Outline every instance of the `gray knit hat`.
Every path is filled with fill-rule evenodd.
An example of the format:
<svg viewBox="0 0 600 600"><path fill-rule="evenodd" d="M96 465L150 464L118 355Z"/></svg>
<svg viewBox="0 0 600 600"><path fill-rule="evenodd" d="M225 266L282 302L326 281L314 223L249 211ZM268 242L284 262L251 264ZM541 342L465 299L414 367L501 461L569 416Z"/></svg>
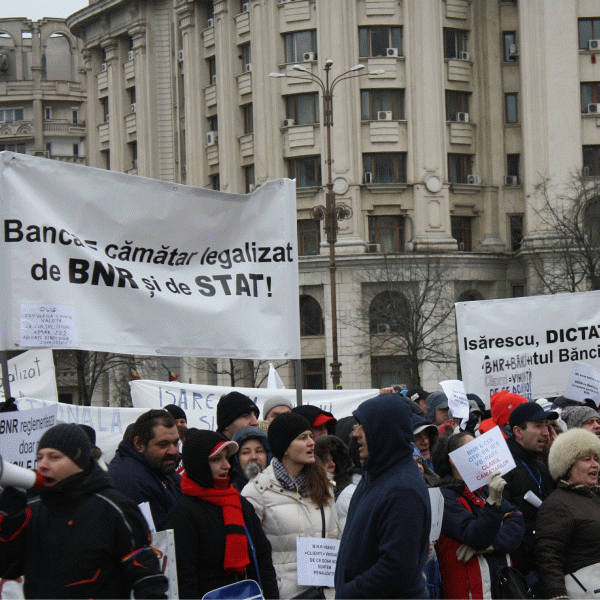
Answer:
<svg viewBox="0 0 600 600"><path fill-rule="evenodd" d="M274 408L278 406L286 406L290 408L290 410L294 408L294 405L291 400L288 399L281 396L277 396L269 399L264 403L263 410L263 415L264 419L266 419L270 411Z"/></svg>
<svg viewBox="0 0 600 600"><path fill-rule="evenodd" d="M599 413L591 407L585 406L574 406L563 409L561 416L562 420L566 423L568 429L579 428L590 418L596 418L600 417Z"/></svg>
<svg viewBox="0 0 600 600"><path fill-rule="evenodd" d="M575 428L559 435L551 445L548 460L548 464L551 476L556 480L560 478L564 478L573 464L579 459L590 453L594 454L600 459L600 439L588 430L580 428Z"/></svg>

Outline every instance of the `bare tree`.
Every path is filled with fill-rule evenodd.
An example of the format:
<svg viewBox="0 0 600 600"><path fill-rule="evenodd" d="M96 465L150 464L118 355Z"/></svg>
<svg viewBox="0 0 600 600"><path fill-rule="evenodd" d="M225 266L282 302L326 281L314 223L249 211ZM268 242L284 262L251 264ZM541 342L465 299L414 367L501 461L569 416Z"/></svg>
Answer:
<svg viewBox="0 0 600 600"><path fill-rule="evenodd" d="M215 375L223 376L227 376L232 387L244 387L257 388L267 381L269 370L269 363L272 362L275 368L279 368L288 364L292 361L283 361L279 362L275 361L244 359L231 359L219 360L212 358L196 358L193 363L186 361L186 364L197 370Z"/></svg>
<svg viewBox="0 0 600 600"><path fill-rule="evenodd" d="M536 187L543 200L542 207L536 212L540 225L541 234L526 237L523 242L523 250L529 253L531 265L536 273L539 287L536 292L549 294L600 289L600 188L598 179L586 176L586 167L584 171L573 174L565 187L554 186L549 179L545 179Z"/></svg>
<svg viewBox="0 0 600 600"><path fill-rule="evenodd" d="M363 287L363 300L358 318L350 320L347 325L359 330L360 335L369 338L371 356L391 356L403 358L408 371L407 382L409 387L421 385L422 367L427 363L443 368L456 365L455 344L455 329L452 317L454 308L453 287L448 264L442 256L430 253L384 255L383 262L360 270L356 274Z"/></svg>

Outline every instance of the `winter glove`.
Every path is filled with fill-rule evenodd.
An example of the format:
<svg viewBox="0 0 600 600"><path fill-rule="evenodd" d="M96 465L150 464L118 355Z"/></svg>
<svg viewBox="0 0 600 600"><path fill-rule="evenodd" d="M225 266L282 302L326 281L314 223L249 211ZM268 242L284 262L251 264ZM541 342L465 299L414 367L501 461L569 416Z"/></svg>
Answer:
<svg viewBox="0 0 600 600"><path fill-rule="evenodd" d="M459 561L466 563L476 554L475 550L466 544L462 544L456 551L456 555Z"/></svg>
<svg viewBox="0 0 600 600"><path fill-rule="evenodd" d="M21 513L26 508L27 502L27 497L26 493L14 487L9 486L5 488L0 496L0 512L9 515Z"/></svg>
<svg viewBox="0 0 600 600"><path fill-rule="evenodd" d="M490 477L487 484L488 490L488 495L487 502L492 505L499 507L501 506L502 496L503 490L506 482L501 476L499 471L495 471Z"/></svg>

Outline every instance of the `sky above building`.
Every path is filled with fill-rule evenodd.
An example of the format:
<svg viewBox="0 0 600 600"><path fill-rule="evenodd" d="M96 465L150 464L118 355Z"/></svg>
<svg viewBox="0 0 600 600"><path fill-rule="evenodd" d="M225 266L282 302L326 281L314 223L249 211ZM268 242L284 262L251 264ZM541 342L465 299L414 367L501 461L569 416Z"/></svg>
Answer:
<svg viewBox="0 0 600 600"><path fill-rule="evenodd" d="M61 18L65 18L89 5L89 0L0 0L0 19L14 17L23 17L35 21L48 17Z"/></svg>

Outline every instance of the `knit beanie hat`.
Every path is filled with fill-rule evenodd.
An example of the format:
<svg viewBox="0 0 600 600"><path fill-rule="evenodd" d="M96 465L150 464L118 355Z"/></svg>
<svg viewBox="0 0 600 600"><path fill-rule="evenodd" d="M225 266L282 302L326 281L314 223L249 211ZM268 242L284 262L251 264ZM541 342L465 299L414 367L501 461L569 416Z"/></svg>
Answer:
<svg viewBox="0 0 600 600"><path fill-rule="evenodd" d="M86 472L92 465L91 445L88 437L84 430L78 425L74 423L62 423L49 428L42 436L38 445L38 450L46 448L51 448L60 451L74 462Z"/></svg>
<svg viewBox="0 0 600 600"><path fill-rule="evenodd" d="M217 453L225 447L228 447L230 456L236 452L238 448L237 443L229 440L222 434L211 430L201 430L194 428L188 429L182 451L183 466L188 477L203 487L209 488L214 487L212 472L209 463L209 457Z"/></svg>
<svg viewBox="0 0 600 600"><path fill-rule="evenodd" d="M490 399L490 403L492 419L495 423L501 427L505 426L509 423L509 419L512 412L519 405L527 402L527 399L520 395L504 390L502 390L492 395Z"/></svg>
<svg viewBox="0 0 600 600"><path fill-rule="evenodd" d="M587 406L574 406L563 409L561 416L562 420L567 424L568 429L579 428L583 425L584 422L591 418L600 417L599 413L595 410Z"/></svg>
<svg viewBox="0 0 600 600"><path fill-rule="evenodd" d="M572 465L579 459L591 453L600 459L600 439L593 433L585 429L580 428L568 429L568 431L557 436L555 440L551 445L548 457L548 464L551 476L556 480L560 478L565 478Z"/></svg>
<svg viewBox="0 0 600 600"><path fill-rule="evenodd" d="M217 422L217 431L221 432L238 418L243 415L249 412L254 412L258 419L260 411L256 404L247 396L236 391L233 391L225 395L221 396L216 408Z"/></svg>
<svg viewBox="0 0 600 600"><path fill-rule="evenodd" d="M301 405L293 408L291 411L302 416L308 421L311 427L320 427L325 424L329 434L334 434L337 421L334 417L333 414L313 405Z"/></svg>
<svg viewBox="0 0 600 600"><path fill-rule="evenodd" d="M186 414L181 407L174 404L171 404L164 407L163 408L172 415L175 420L183 419L187 422L187 418Z"/></svg>
<svg viewBox="0 0 600 600"><path fill-rule="evenodd" d="M280 461L281 461L291 442L304 432L311 431L311 426L305 417L295 412L278 415L270 424L267 433L269 446L273 455Z"/></svg>
<svg viewBox="0 0 600 600"><path fill-rule="evenodd" d="M277 396L269 399L264 403L263 408L263 418L266 419L270 411L274 408L280 406L285 406L293 410L294 405L290 399L285 398L281 396Z"/></svg>

